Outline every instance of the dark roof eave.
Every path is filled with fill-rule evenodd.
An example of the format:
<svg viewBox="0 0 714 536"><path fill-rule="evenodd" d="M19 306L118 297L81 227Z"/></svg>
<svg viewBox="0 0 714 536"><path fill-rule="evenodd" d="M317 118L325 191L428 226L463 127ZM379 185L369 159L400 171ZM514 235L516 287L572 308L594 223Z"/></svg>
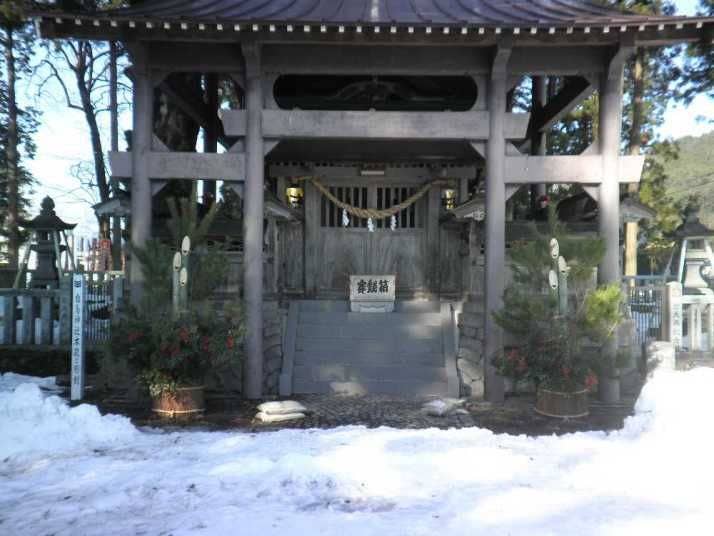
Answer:
<svg viewBox="0 0 714 536"><path fill-rule="evenodd" d="M466 37L462 32L466 32L469 37L482 37L486 34L499 34L506 31L516 40L534 37L533 33L572 37L573 33L590 33L592 29L599 29L602 34L611 33L610 39L615 41L618 34L632 31L636 38L647 31L662 32L666 30L681 31L681 40L671 33L662 38L668 42L686 41L711 35L710 31L714 28L714 17L696 16L654 16L624 15L617 17L601 17L544 22L540 21L505 21L501 23L461 21L429 23L425 21L417 22L392 21L375 23L368 21L329 21L252 19L240 18L209 18L169 15L127 15L120 12L77 13L38 11L29 15L41 21L43 26L54 30L46 33L67 36L102 38L117 38L114 34L128 30L135 34L137 38L180 39L199 33L217 38L216 33L227 39L235 40L238 35L270 35L292 33L296 36L305 33L314 39L316 34L361 33L374 33L376 28L380 28L384 37L396 33L400 38L423 40L430 28L432 38L448 38L447 31L454 37ZM310 32L304 32L304 27L310 27ZM696 30L696 35L692 36L692 30ZM72 28L58 28L66 25Z"/></svg>

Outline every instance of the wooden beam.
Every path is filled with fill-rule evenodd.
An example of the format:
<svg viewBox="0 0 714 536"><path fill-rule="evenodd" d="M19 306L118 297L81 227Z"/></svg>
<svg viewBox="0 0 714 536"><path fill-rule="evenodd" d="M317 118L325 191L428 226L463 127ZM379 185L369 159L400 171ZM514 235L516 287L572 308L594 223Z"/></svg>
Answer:
<svg viewBox="0 0 714 536"><path fill-rule="evenodd" d="M232 182L242 182L244 177L245 159L243 153L200 153L151 151L144 155L148 165L148 175L150 179L185 179L196 180L205 179L222 180ZM124 178L132 176L131 160L132 152L109 152L109 160L112 173L112 177Z"/></svg>
<svg viewBox="0 0 714 536"><path fill-rule="evenodd" d="M275 139L304 138L311 139L329 138L334 139L355 139L476 140L489 138L489 113L484 111L466 112L405 112L273 110L263 109L262 115L264 137ZM503 116L505 139L522 139L526 137L529 114L508 113ZM224 110L221 115L226 134L230 136L244 136L246 127L246 112L242 110Z"/></svg>
<svg viewBox="0 0 714 536"><path fill-rule="evenodd" d="M544 76L583 75L591 73L602 73L609 51L607 47L578 46L547 47L543 46L527 47L519 46L511 56L508 67L510 74L540 75Z"/></svg>
<svg viewBox="0 0 714 536"><path fill-rule="evenodd" d="M271 164L269 168L269 176L274 177L297 177L306 175L324 177L329 180L358 180L366 182L387 182L395 180L419 183L434 179L434 171L441 173L449 179L457 179L461 178L470 179L474 177L476 172L475 166L437 166L433 167L421 166L385 166L384 175L374 176L365 176L360 173L362 169L359 165L336 166L313 164L306 166L287 164Z"/></svg>
<svg viewBox="0 0 714 536"><path fill-rule="evenodd" d="M532 115L529 127L529 133L538 132L543 132L550 129L553 125L565 116L574 108L590 96L594 92L595 88L586 77L575 76L566 78L566 82L563 88L548 102L546 106Z"/></svg>
<svg viewBox="0 0 714 536"><path fill-rule="evenodd" d="M527 184L532 183L555 184L572 184L597 185L603 182L602 167L603 163L601 155L575 156L507 156L505 168L506 184ZM644 164L645 156L620 156L618 166L618 179L620 183L634 183L639 182Z"/></svg>
<svg viewBox="0 0 714 536"><path fill-rule="evenodd" d="M243 66L233 44L186 42L175 41L173 42L152 42L149 47L149 60L152 67L172 72L183 72L224 73L238 70L243 71Z"/></svg>
<svg viewBox="0 0 714 536"><path fill-rule="evenodd" d="M370 45L355 47L327 47L314 44L294 44L264 46L264 71L274 73L305 74L363 74L378 73L382 75L440 75L487 74L490 69L490 60L487 48L458 46L433 48L419 46L387 47Z"/></svg>

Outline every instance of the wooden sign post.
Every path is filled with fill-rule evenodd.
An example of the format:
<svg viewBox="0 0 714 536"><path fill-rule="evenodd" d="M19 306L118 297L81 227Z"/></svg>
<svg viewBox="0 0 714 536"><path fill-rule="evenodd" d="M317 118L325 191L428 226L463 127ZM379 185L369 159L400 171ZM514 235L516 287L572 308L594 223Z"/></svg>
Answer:
<svg viewBox="0 0 714 536"><path fill-rule="evenodd" d="M82 273L74 273L72 281L72 308L71 353L71 386L70 397L72 401L81 400L84 394L85 380L85 359L84 336L85 311L86 291L86 282Z"/></svg>

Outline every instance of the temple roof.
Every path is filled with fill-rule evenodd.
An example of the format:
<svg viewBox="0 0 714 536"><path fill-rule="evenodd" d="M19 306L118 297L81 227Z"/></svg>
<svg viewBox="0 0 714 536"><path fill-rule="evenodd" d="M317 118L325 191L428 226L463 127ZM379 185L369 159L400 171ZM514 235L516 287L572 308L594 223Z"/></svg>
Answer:
<svg viewBox="0 0 714 536"><path fill-rule="evenodd" d="M117 15L167 20L242 21L250 22L257 21L282 23L293 22L364 24L431 24L520 25L543 24L613 23L630 20L633 15L582 0L382 0L175 0L155 0L132 8L115 11ZM648 20L653 17L634 16L639 20Z"/></svg>
<svg viewBox="0 0 714 536"><path fill-rule="evenodd" d="M633 29L644 35L645 30L682 30L685 26L698 30L714 21L713 17L687 17L653 16L625 12L585 0L151 0L133 7L95 12L64 12L44 8L33 15L45 21L60 24L68 19L73 20L72 28L64 28L67 34L90 34L88 25L96 35L111 33L122 26L137 31L196 30L207 33L216 30L225 34L243 30L255 31L294 31L309 31L311 25L314 33L362 32L362 26L372 33L401 33L400 28L409 28L409 33L425 33L444 34L482 33L488 30L512 29L512 34L528 35L547 29L546 33L556 33L556 29L589 33L591 27L613 34ZM676 36L667 36L666 40L677 40Z"/></svg>

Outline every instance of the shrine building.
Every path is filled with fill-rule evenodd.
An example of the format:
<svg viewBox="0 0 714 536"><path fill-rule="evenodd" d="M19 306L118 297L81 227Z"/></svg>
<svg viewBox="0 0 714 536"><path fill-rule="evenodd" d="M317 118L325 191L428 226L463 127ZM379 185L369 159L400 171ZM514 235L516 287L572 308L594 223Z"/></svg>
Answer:
<svg viewBox="0 0 714 536"><path fill-rule="evenodd" d="M620 185L639 182L645 157L621 155L623 67L637 48L712 39L713 18L650 16L622 12L585 0L154 0L130 8L88 13L45 10L33 14L43 37L119 41L129 50L133 85L133 126L129 151L110 153L112 176L124 180L131 241L141 245L158 231L154 198L175 181L199 181L203 204L217 198L221 186L236 193L242 207L241 222L228 238L239 245L242 280L233 297L244 300L247 328L243 395L254 399L270 393L340 392L459 396L464 393L464 374L482 375L487 400L502 400L504 385L488 359L502 347L503 335L489 313L500 308L506 280L506 245L519 217L509 212L509 199L525 187L542 196L548 185L578 184L598 203L597 221L591 227L607 241L607 252L597 274L602 283L620 280ZM592 144L580 154L548 155L544 138L553 125L595 92L599 97L599 119ZM162 107L174 107L201 132L201 151L156 134ZM278 353L267 358L267 316L277 310L264 304L277 304L288 312L279 333ZM127 263L132 299L141 295L144 280L139 263ZM186 80L190 74L208 98L195 99ZM526 80L529 95L525 109L516 96Z"/></svg>

